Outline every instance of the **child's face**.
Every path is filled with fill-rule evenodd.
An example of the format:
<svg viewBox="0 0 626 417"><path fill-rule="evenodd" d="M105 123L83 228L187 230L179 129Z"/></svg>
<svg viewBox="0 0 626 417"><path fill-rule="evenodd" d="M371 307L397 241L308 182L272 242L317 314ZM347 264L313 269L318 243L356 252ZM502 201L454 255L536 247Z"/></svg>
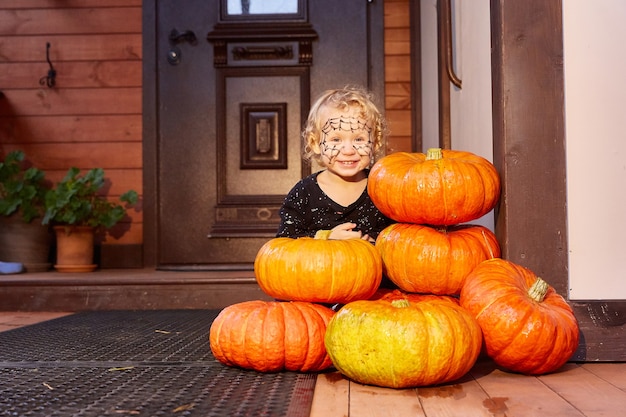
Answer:
<svg viewBox="0 0 626 417"><path fill-rule="evenodd" d="M344 109L327 106L321 109L320 114L322 125L319 147L319 153L325 166L330 170L341 176L351 176L365 169L370 165L373 154L372 128L370 123L361 117L359 107L354 106Z"/></svg>

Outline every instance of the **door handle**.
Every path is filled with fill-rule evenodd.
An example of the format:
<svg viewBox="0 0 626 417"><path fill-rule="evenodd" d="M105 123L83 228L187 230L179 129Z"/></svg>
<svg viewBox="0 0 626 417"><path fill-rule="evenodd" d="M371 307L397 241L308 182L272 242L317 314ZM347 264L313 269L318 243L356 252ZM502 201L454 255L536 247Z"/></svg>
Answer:
<svg viewBox="0 0 626 417"><path fill-rule="evenodd" d="M197 44L197 39L195 34L192 30L188 30L181 32L174 28L170 31L169 39L171 43L176 44L184 42L187 42L193 45Z"/></svg>
<svg viewBox="0 0 626 417"><path fill-rule="evenodd" d="M171 47L167 54L167 61L172 65L178 65L181 60L181 51L177 44L186 42L192 45L197 45L197 38L194 32L190 30L188 30L181 32L175 28L171 30L168 38L170 42Z"/></svg>

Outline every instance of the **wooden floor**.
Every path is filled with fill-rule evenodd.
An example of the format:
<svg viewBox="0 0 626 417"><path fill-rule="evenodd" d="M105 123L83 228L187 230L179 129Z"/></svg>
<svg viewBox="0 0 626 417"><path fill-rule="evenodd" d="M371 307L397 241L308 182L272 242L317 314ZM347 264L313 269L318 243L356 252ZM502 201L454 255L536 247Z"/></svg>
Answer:
<svg viewBox="0 0 626 417"><path fill-rule="evenodd" d="M626 417L626 363L601 363L567 364L559 372L539 377L531 377L505 372L496 368L489 359L481 359L466 377L452 384L436 387L400 390L366 386L351 382L335 371L318 375L310 417L521 417ZM0 332L70 314L65 312L0 312Z"/></svg>
<svg viewBox="0 0 626 417"><path fill-rule="evenodd" d="M372 387L350 382L336 373L318 375L311 417L335 416L436 417L583 417L622 417L626 415L626 364L606 363L568 364L559 372L541 377L532 377L513 374L496 369L490 360L481 360L466 377L455 383L439 387L400 390Z"/></svg>

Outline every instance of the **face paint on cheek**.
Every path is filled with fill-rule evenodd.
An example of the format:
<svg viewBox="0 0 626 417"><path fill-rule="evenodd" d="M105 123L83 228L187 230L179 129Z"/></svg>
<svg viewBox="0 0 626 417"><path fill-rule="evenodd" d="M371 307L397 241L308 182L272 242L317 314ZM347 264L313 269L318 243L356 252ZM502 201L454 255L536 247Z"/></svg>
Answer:
<svg viewBox="0 0 626 417"><path fill-rule="evenodd" d="M328 164L330 164L335 160L339 153L339 149L335 146L332 146L328 144L324 139L320 144L321 154L322 157L326 159Z"/></svg>

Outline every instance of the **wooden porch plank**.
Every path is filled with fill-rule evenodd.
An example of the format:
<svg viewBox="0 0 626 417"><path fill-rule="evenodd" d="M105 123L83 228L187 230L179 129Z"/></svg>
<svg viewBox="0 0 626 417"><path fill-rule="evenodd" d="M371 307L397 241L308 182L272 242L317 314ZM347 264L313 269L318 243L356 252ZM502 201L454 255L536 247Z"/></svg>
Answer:
<svg viewBox="0 0 626 417"><path fill-rule="evenodd" d="M579 410L587 417L624 417L624 406L626 402L626 392L625 392L586 369L578 365L569 363L565 365L560 372L539 377L539 380Z"/></svg>
<svg viewBox="0 0 626 417"><path fill-rule="evenodd" d="M485 407L495 416L536 417L584 417L583 413L560 395L547 387L536 377L507 372L495 368L493 362L481 362L472 369L471 374L489 397L489 401L485 403ZM568 380L572 378L566 371L564 375Z"/></svg>
<svg viewBox="0 0 626 417"><path fill-rule="evenodd" d="M310 417L349 417L349 381L338 372L331 373L320 373L317 377L312 403Z"/></svg>
<svg viewBox="0 0 626 417"><path fill-rule="evenodd" d="M8 330L12 330L20 327L58 318L74 313L68 312L8 312L0 311L0 332Z"/></svg>
<svg viewBox="0 0 626 417"><path fill-rule="evenodd" d="M624 372L624 363L585 363L580 366L589 371L613 385L621 389L626 391L626 372Z"/></svg>
<svg viewBox="0 0 626 417"><path fill-rule="evenodd" d="M455 383L440 386L419 388L417 391L424 410L427 416L444 417L491 417L499 415L493 412L493 408L488 397L477 382L469 375L467 375Z"/></svg>
<svg viewBox="0 0 626 417"><path fill-rule="evenodd" d="M415 417L427 417L423 409L415 389L397 389L376 387L350 382L349 399L349 408L350 416L368 417L389 417L393 416L402 417L408 416Z"/></svg>

